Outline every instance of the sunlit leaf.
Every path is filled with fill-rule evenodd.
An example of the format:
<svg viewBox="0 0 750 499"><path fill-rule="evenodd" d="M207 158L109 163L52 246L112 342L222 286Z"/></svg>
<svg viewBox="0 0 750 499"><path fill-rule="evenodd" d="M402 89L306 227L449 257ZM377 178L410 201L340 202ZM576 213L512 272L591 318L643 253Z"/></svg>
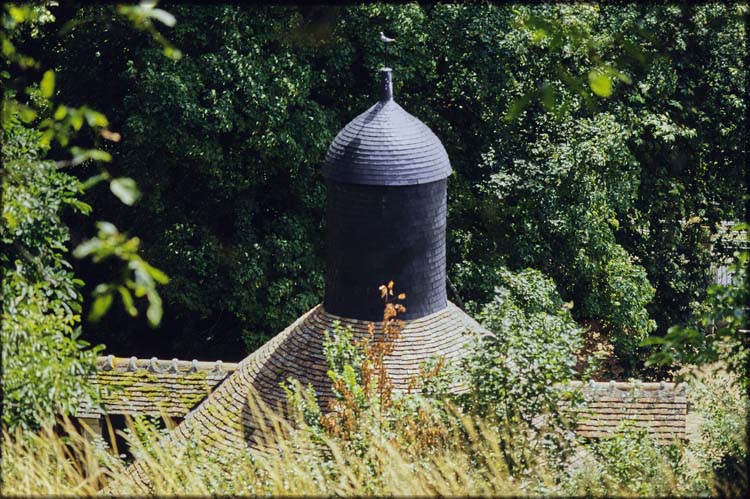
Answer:
<svg viewBox="0 0 750 499"><path fill-rule="evenodd" d="M140 191L138 190L136 182L132 178L124 177L113 179L110 183L110 189L114 195L118 197L123 203L129 206L134 204L140 197Z"/></svg>
<svg viewBox="0 0 750 499"><path fill-rule="evenodd" d="M66 106L60 105L57 109L54 115L54 119L58 121L64 119L67 114L68 110Z"/></svg>
<svg viewBox="0 0 750 499"><path fill-rule="evenodd" d="M169 280L168 276L162 271L156 268L145 262L143 262L143 267L153 279L157 282L161 284L168 284Z"/></svg>
<svg viewBox="0 0 750 499"><path fill-rule="evenodd" d="M24 7L13 6L13 5L9 7L8 12L13 19L17 23L23 23L26 19L28 15L28 7L22 8Z"/></svg>
<svg viewBox="0 0 750 499"><path fill-rule="evenodd" d="M532 39L534 43L538 43L545 39L548 35L545 29L540 28L535 30L534 30L532 34Z"/></svg>
<svg viewBox="0 0 750 499"><path fill-rule="evenodd" d="M115 225L109 222L104 221L100 221L96 223L98 231L103 235L108 236L112 236L117 235L118 231Z"/></svg>
<svg viewBox="0 0 750 499"><path fill-rule="evenodd" d="M92 206L86 203L75 198L65 200L68 204L81 213L85 215L90 214L92 210Z"/></svg>
<svg viewBox="0 0 750 499"><path fill-rule="evenodd" d="M47 70L44 74L40 83L40 87L42 94L45 98L49 98L53 96L55 85L55 75L53 70Z"/></svg>
<svg viewBox="0 0 750 499"><path fill-rule="evenodd" d="M34 110L26 106L19 106L19 114L22 121L27 124L32 122L36 118L37 114Z"/></svg>
<svg viewBox="0 0 750 499"><path fill-rule="evenodd" d="M78 147L72 147L70 151L74 154L73 163L75 164L79 164L89 160L105 162L111 161L111 154L105 151L94 149L82 149ZM60 139L62 144L62 136Z"/></svg>
<svg viewBox="0 0 750 499"><path fill-rule="evenodd" d="M81 184L81 190L85 191L98 184L103 181L108 180L110 177L108 173L105 172L100 174L93 176L88 179Z"/></svg>
<svg viewBox="0 0 750 499"><path fill-rule="evenodd" d="M135 253L137 252L140 244L140 239L137 237L132 237L122 244L121 248L124 252Z"/></svg>
<svg viewBox="0 0 750 499"><path fill-rule="evenodd" d="M651 336L646 338L640 342L640 346L644 346L661 345L670 343L664 338L655 336Z"/></svg>
<svg viewBox="0 0 750 499"><path fill-rule="evenodd" d="M181 59L182 55L181 51L170 46L165 46L163 50L163 53L168 57L174 60L178 60Z"/></svg>
<svg viewBox="0 0 750 499"><path fill-rule="evenodd" d="M89 315L89 319L93 322L97 321L105 314L112 304L113 298L111 293L108 293L97 296L94 301Z"/></svg>
<svg viewBox="0 0 750 499"><path fill-rule="evenodd" d="M609 97L612 93L612 82L610 76L598 69L592 69L588 75L589 83L592 90L595 94L601 97Z"/></svg>
<svg viewBox="0 0 750 499"><path fill-rule="evenodd" d="M54 137L54 130L50 129L48 129L43 132L40 138L40 144L45 147L47 147L50 145L51 141Z"/></svg>
<svg viewBox="0 0 750 499"><path fill-rule="evenodd" d="M611 78L616 78L624 83L628 84L632 84L632 80L630 76L612 67L612 66L607 65L599 68L599 71L602 72Z"/></svg>
<svg viewBox="0 0 750 499"><path fill-rule="evenodd" d="M73 129L77 131L80 130L83 124L83 117L82 113L78 112L75 112L71 117L71 125Z"/></svg>
<svg viewBox="0 0 750 499"><path fill-rule="evenodd" d="M156 292L149 292L148 294L149 304L146 315L149 323L152 327L156 327L160 324L163 314L162 300Z"/></svg>
<svg viewBox="0 0 750 499"><path fill-rule="evenodd" d="M155 8L149 10L147 15L161 22L167 26L172 27L175 25L176 21L175 17L170 13L161 9Z"/></svg>
<svg viewBox="0 0 750 499"><path fill-rule="evenodd" d="M90 159L97 161L107 162L111 161L111 154L105 151L100 150L96 149L92 149L85 151Z"/></svg>
<svg viewBox="0 0 750 499"><path fill-rule="evenodd" d="M121 296L123 305L126 310L131 317L135 317L138 315L138 311L134 305L133 298L129 290L124 286L119 286L118 291Z"/></svg>
<svg viewBox="0 0 750 499"><path fill-rule="evenodd" d="M89 109L84 109L83 111L88 124L92 127L106 127L109 123L105 115L99 112Z"/></svg>

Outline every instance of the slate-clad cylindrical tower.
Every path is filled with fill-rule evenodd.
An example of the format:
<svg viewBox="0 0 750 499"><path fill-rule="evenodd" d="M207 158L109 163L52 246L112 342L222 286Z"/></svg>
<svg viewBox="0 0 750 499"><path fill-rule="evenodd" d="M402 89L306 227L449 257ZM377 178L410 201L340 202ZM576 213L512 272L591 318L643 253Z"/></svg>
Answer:
<svg viewBox="0 0 750 499"><path fill-rule="evenodd" d="M370 325L382 330L383 306L378 287L393 279L397 291L407 293L403 327L391 353L384 360L394 391L413 390L413 380L422 370L423 363L437 356L448 362L459 362L475 334L482 336L487 332L462 310L446 300L445 236L446 232L446 181L452 170L444 147L428 127L393 102L391 69L381 69L381 100L346 126L331 143L323 171L328 189L326 293L323 306L318 304L238 364L237 369L197 407L193 409L167 439L177 442L197 442L211 455L230 459L234 452L265 445L263 436L272 423L256 421L249 400L257 396L270 408L286 403L287 395L281 384L293 376L305 387L312 386L323 408L336 396L329 377L325 347L328 333L337 323L351 329L354 340L361 341L370 336ZM148 484L140 462L130 468L138 484Z"/></svg>
<svg viewBox="0 0 750 499"><path fill-rule="evenodd" d="M344 127L334 139L328 151L323 171L327 186L327 262L324 307L329 313L355 319L376 321L382 319L383 304L378 287L392 280L396 283L396 290L407 294L403 319L416 319L444 309L447 305L445 280L446 180L451 172L448 156L440 141L426 125L408 113L393 100L391 68L381 68L380 73L380 101Z"/></svg>

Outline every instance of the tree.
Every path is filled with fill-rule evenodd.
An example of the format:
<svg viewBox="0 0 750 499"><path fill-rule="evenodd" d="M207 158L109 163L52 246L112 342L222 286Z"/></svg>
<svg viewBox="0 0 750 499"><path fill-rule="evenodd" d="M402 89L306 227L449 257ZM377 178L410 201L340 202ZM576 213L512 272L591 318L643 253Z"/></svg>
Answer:
<svg viewBox="0 0 750 499"><path fill-rule="evenodd" d="M45 49L81 83L64 91L75 102L102 72L113 75L112 84L94 94L95 104L117 118L124 139L111 150L126 173L147 187L148 200L129 218L113 205L107 212L120 226L134 220L153 229L142 234L147 256L163 263L174 279L165 291L172 340L164 352L216 352L215 356L241 357L236 341L241 336L250 351L320 299L322 293L324 192L318 170L330 139L348 120L371 104L375 90L374 70L384 62L378 31L397 38L389 63L394 66L396 100L435 131L447 148L455 173L449 181L448 274L472 312L492 299L501 268L536 268L553 278L576 320L610 339L630 375L641 366L640 339L688 317L691 307L702 299L711 258L703 245L719 220L742 218L744 101L742 5L650 6L369 5L330 8L178 6L175 39L186 55L180 62L155 67L156 50L110 23L104 43L92 48L93 33L84 26ZM69 17L85 15L91 8L70 9ZM131 54L115 56L124 45ZM124 340L121 348L138 348Z"/></svg>
<svg viewBox="0 0 750 499"><path fill-rule="evenodd" d="M131 178L115 178L101 166L99 174L83 182L64 170L92 161L109 161L110 154L98 148L68 147L71 137L87 123L91 131L108 140L116 140L116 134L108 130L106 116L86 106L72 107L53 104L56 76L53 70L43 71L41 79L34 81L34 72L42 72L42 65L34 58L17 49L14 43L26 36L36 37L41 27L54 21L49 5L4 5L2 14L3 78L2 183L3 203L0 229L2 278L2 421L4 428L36 428L48 422L59 412L74 413L82 400L94 401L96 394L86 377L95 371L94 359L103 346L92 347L81 338L82 281L76 277L66 256L70 248L70 229L60 218L66 209L86 216L93 208L80 199L83 191L107 180L113 194L125 204L132 204L140 194ZM161 300L155 286L168 280L163 273L138 256L138 240L121 234L112 223L99 222L99 233L73 251L80 257L92 255L94 260L117 259L122 266L120 281L97 285L91 316L93 320L104 314L118 293L131 316L137 315L139 305L134 298L146 297L148 321L155 327L161 320ZM55 161L51 159L63 152L72 154L72 159Z"/></svg>
<svg viewBox="0 0 750 499"><path fill-rule="evenodd" d="M281 36L300 19L294 9L275 7L244 11L234 6L176 7L173 12L181 21L171 36L185 57L164 67L157 49L145 46L137 35L125 35L109 6L95 9L107 21L105 39L94 50L88 25L81 24L64 39L38 51L48 53L61 52L59 68L72 68L80 84L67 90L73 102L87 98L79 91L104 71L118 75L117 95L111 96L112 86L93 97L114 116L124 139L112 150L123 174L135 176L146 194L134 213L124 213L112 205L106 214L120 226L137 222L151 229L140 232L148 259L157 260L174 279L164 292L172 336L149 344L152 354L186 356L205 355L231 359L243 357L242 337L251 350L317 302L322 290L323 187L317 179L317 159L323 154L335 129L328 113L307 97L315 78L299 51ZM137 325L126 325L115 333L93 326L116 350L138 353ZM88 16L88 8L65 12L72 19ZM99 66L85 68L81 60L102 61ZM106 205L109 200L96 198L97 205ZM144 169L145 164L159 164L158 168ZM106 54L98 59L94 52Z"/></svg>

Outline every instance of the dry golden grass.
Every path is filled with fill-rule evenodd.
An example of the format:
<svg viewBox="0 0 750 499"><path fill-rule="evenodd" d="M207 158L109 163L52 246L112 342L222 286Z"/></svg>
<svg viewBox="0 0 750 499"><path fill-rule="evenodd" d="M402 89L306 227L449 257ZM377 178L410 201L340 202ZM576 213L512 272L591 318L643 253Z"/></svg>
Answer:
<svg viewBox="0 0 750 499"><path fill-rule="evenodd" d="M116 495L141 496L145 494L206 496L211 495L325 495L460 496L583 495L684 495L691 472L674 476L675 469L662 459L646 459L642 454L649 446L640 449L631 467L618 459L602 466L583 447L578 472L569 476L545 463L540 451L525 446L525 439L506 434L510 428L493 425L452 412L446 437L432 448L409 444L410 438L395 440L372 428L361 428L362 452L355 452L338 438L312 431L304 425L295 427L265 407L249 402L257 420L265 425L266 444L272 451L249 450L235 455L215 455L210 445L178 445L152 427L131 421L132 431L126 437L131 453L138 458L135 467L118 457L118 450L95 445L68 420L61 421L58 429L47 428L37 433L2 433L2 478L0 496L73 496ZM506 460L509 443L516 446L509 451L524 454L522 461L529 464L512 478ZM620 472L631 479L618 480ZM141 479L133 480L136 469Z"/></svg>
<svg viewBox="0 0 750 499"><path fill-rule="evenodd" d="M126 436L131 452L138 457L138 470L150 485L148 492L158 495L346 495L519 495L524 492L509 478L500 450L499 436L487 425L475 425L466 420L465 431L468 436L469 446L448 445L419 457L372 432L363 437L368 439L367 452L354 456L334 439L325 438L314 444L309 433L295 429L264 408L263 415L272 421L269 436L277 452L256 451L217 458L205 449L171 445L150 428L140 438ZM56 495L93 496L104 492L109 495L142 495L146 492L139 481L133 480L133 468L117 457L117 450L106 450L94 445L68 421L61 421L62 432L48 428L35 434L3 433L2 495Z"/></svg>

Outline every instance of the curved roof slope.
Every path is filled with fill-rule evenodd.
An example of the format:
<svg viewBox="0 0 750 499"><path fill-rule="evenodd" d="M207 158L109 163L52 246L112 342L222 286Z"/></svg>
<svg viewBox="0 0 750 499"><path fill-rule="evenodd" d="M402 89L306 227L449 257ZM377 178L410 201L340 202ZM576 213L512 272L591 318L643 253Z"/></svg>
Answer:
<svg viewBox="0 0 750 499"><path fill-rule="evenodd" d="M256 394L270 409L285 404L286 397L280 383L291 377L298 379L303 386L312 385L323 408L333 396L323 348L324 332L332 329L336 320L344 327L351 327L354 339L359 340L368 337L369 322L341 317L326 312L322 305L318 305L241 362L233 373L229 376L166 437L165 443L181 444L195 438L202 448L215 455L227 455L250 447L261 448L266 447L262 428L254 418L249 399ZM421 318L405 322L393 353L386 358L386 365L395 391L406 391L412 378L419 373L420 364L436 354L448 360L457 360L469 351L465 347L471 338L467 331L486 334L485 330L475 321L449 301L445 309ZM137 461L131 468L134 477L146 487L148 482ZM381 323L375 323L376 331L380 331ZM272 427L269 420L265 426Z"/></svg>
<svg viewBox="0 0 750 499"><path fill-rule="evenodd" d="M322 305L318 305L241 362L235 372L229 377L200 405L187 415L178 432L188 433L197 430L211 440L211 448L231 447L240 448L257 444L258 430L252 422L247 399L248 394L254 389L270 409L286 402L286 396L280 384L290 377L298 379L303 386L312 385L322 406L326 407L333 394L323 347L325 330L333 330L334 321L338 321L344 327L351 327L354 339L359 340L368 337L368 322L336 316L325 311ZM434 355L442 356L447 360L456 360L467 352L466 345L471 338L465 333L470 330L480 333L484 331L480 325L452 303L442 311L405 323L392 355L387 357L386 363L395 391L406 391L412 378L419 373L420 365ZM376 331L381 330L378 322Z"/></svg>
<svg viewBox="0 0 750 499"><path fill-rule="evenodd" d="M323 175L331 180L345 183L398 186L428 183L448 177L452 172L448 156L441 142L425 124L407 112L393 100L391 86L391 70L383 67L381 74L383 90L380 101L355 118L341 130L330 145L323 169Z"/></svg>

